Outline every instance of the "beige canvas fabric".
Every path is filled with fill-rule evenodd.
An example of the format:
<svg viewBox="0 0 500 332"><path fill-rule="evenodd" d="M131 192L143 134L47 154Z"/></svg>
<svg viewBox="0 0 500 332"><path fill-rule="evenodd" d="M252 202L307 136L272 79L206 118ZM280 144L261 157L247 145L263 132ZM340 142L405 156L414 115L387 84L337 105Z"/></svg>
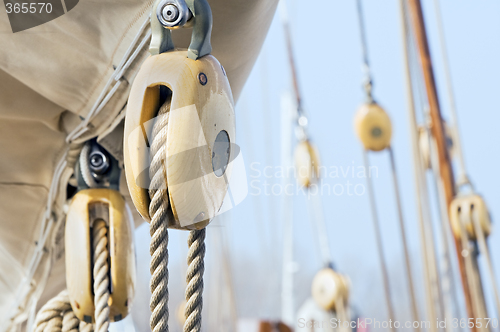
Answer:
<svg viewBox="0 0 500 332"><path fill-rule="evenodd" d="M68 146L65 140L67 135L87 114L103 89L105 84L149 14L152 1L95 1L81 0L76 7L66 14L48 23L22 32L12 33L5 11L0 11L0 285L0 331L11 329L16 323L23 322L30 312L34 313L37 306L33 299L41 296L38 307L64 287L63 235L66 184L72 172L69 168L63 172L55 203L50 214L53 224L37 269L32 278L28 273L30 263L36 248L45 214L49 190L56 165ZM212 7L214 22L212 38L213 54L224 65L230 81L235 99L237 99L260 50L276 8L277 0L208 0ZM121 151L122 133L121 120L131 82L142 61L148 55L146 46L124 76L117 92L92 123L93 127L83 138L89 138L101 132L100 141L119 158ZM174 41L177 47L188 47L192 30L174 31ZM52 272L47 283L44 278L49 268ZM128 192L124 186L122 193ZM142 221L137 217L136 224Z"/></svg>

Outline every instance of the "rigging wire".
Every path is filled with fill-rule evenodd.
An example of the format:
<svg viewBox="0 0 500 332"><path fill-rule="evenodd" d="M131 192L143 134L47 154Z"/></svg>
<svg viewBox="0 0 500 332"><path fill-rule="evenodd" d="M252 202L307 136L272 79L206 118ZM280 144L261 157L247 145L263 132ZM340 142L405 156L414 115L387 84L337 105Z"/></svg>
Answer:
<svg viewBox="0 0 500 332"><path fill-rule="evenodd" d="M356 0L357 10L358 23L360 35L362 53L363 61L363 67L362 67L364 75L365 75L363 84L368 102L371 103L373 102L372 89L373 84L370 66L369 64L368 51L366 32L364 21L363 7L362 6L361 0Z"/></svg>
<svg viewBox="0 0 500 332"><path fill-rule="evenodd" d="M393 150L390 145L388 149L389 152L393 185L397 204L398 218L400 226L400 235L403 241L404 261L406 268L407 275L408 281L408 286L410 295L411 303L411 308L414 320L419 322L419 315L416 300L415 291L410 260L410 256L408 248L407 238L407 234L403 216L403 212L400 194L395 161Z"/></svg>
<svg viewBox="0 0 500 332"><path fill-rule="evenodd" d="M421 152L419 144L419 138L415 108L415 100L413 96L413 89L412 78L417 81L416 88L421 106L425 106L422 90L422 82L415 64L416 60L411 57L416 52L411 41L411 36L408 15L405 0L400 0L401 15L403 26L403 39L405 59L405 68L407 87L408 102L408 107L413 154L415 169L415 180L417 192L417 204L420 222L421 243L422 249L424 276L428 314L431 319L435 319L435 306L437 301L442 313L448 317L450 314L448 306L443 303L442 298L446 295L448 304L454 303L458 305L455 284L451 268L451 259L448 242L446 236L444 239L444 262L442 272L445 285L451 285L451 290L452 300L448 300L448 288L443 292L443 288L439 282L439 276L437 272L437 263L429 200L429 194L426 182L425 167L421 156ZM441 217L446 232L446 225L447 215ZM446 213L446 209L440 209ZM454 317L460 317L457 313ZM445 237L447 233L442 233ZM412 76L412 69L414 73Z"/></svg>
<svg viewBox="0 0 500 332"><path fill-rule="evenodd" d="M439 40L445 76L445 79L450 107L452 120L452 124L454 131L454 141L456 148L456 154L458 158L458 173L456 187L457 185L457 191L460 192L461 187L468 185L473 193L475 192L474 187L468 176L465 164L460 132L458 126L458 116L452 83L450 66L445 37L442 16L439 1L435 0L434 5L435 9ZM493 267L485 237L481 227L477 228L475 226L480 226L476 218L472 218L475 233L478 234L478 244L481 252L484 256L493 290L497 311L500 315L500 298Z"/></svg>
<svg viewBox="0 0 500 332"><path fill-rule="evenodd" d="M311 223L312 223L315 236L318 240L317 243L318 251L322 260L323 266L333 268L333 259L331 254L331 250L330 243L328 236L321 198L319 188L317 193L311 193L309 189L310 194L307 199Z"/></svg>
<svg viewBox="0 0 500 332"><path fill-rule="evenodd" d="M381 265L384 289L385 296L388 314L390 320L394 321L394 307L392 302L391 295L387 265L385 259L383 251L383 241L380 228L380 225L377 212L375 198L375 194L373 189L371 177L367 175L367 186L374 229L379 259ZM365 170L369 169L368 154L366 150L363 150L363 157ZM396 331L391 323L390 327L391 331Z"/></svg>
<svg viewBox="0 0 500 332"><path fill-rule="evenodd" d="M418 322L419 318L411 267L406 232L402 210L401 197L397 177L397 172L392 148L389 145L388 150L391 167L392 179L396 199L399 224L404 251L403 259L408 280L408 289L410 296L410 303L413 319ZM388 312L391 319L394 317L393 305L391 301L390 294L388 273L383 251L383 246L380 226L376 209L374 193L370 176L367 177L368 187L372 216L376 233L377 247L379 254L382 269ZM369 63L368 50L362 3L361 0L357 0L357 13L360 35L362 54L363 58L364 86L366 97L368 103L374 103L374 99L372 93L373 82ZM365 148L363 154L365 169L369 169L368 152Z"/></svg>
<svg viewBox="0 0 500 332"><path fill-rule="evenodd" d="M459 162L458 164L457 189L465 185L469 185L473 190L473 186L467 174L464 158L460 135L458 128L458 118L454 94L451 77L450 68L447 51L440 7L439 0L434 0L434 5L436 16L439 40L443 64L444 69L446 86L448 95L454 131L454 136L456 147L456 152Z"/></svg>
<svg viewBox="0 0 500 332"><path fill-rule="evenodd" d="M65 149L56 166L54 172L47 197L47 201L45 213L41 223L40 234L36 242L37 244L29 262L26 276L19 285L16 297L11 309L10 317L12 317L15 324L19 323L14 318L20 314L19 309L21 305L32 292L34 287L40 288L44 285L50 271L51 260L47 259L45 263L46 267L40 282L36 284L32 283L32 279L43 257L47 252L46 244L50 234L61 225L63 218L55 218L54 213L54 208L58 194L64 190L63 184L67 183L72 173L74 151L81 149L77 141L93 125L89 122L103 109L105 105L117 91L118 87L112 89L110 93L106 94L114 78L112 75L103 89L97 100L89 113L91 116L78 125L66 138L66 142L69 143L69 147ZM139 29L135 37L127 50L124 54L120 63L115 70L115 73L124 73L130 66L134 59L138 56L144 45L142 42L137 46L137 42L142 35L146 32L146 38L150 38L149 17L147 17ZM93 135L97 136L108 128L98 128ZM36 305L37 297L31 301L32 305ZM42 292L37 290L36 293L40 294ZM27 320L32 321L32 317Z"/></svg>

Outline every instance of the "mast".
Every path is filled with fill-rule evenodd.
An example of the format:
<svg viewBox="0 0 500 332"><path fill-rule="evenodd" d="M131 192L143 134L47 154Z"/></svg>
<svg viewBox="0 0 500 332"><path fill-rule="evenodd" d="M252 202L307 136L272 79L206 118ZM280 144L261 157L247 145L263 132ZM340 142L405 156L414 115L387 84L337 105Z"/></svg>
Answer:
<svg viewBox="0 0 500 332"><path fill-rule="evenodd" d="M420 0L408 0L409 4L409 10L417 44L421 67L427 94L431 119L431 131L436 143L439 171L445 196L446 206L449 207L456 194L455 184L451 162L447 147L443 121L441 114L436 85L427 37L421 4ZM464 248L460 240L455 238L455 246L462 283L467 313L469 318L476 318L477 314L474 310L472 299L473 295L466 271L465 261L462 255ZM476 258L472 253L468 253L474 261ZM474 326L471 331L477 331Z"/></svg>

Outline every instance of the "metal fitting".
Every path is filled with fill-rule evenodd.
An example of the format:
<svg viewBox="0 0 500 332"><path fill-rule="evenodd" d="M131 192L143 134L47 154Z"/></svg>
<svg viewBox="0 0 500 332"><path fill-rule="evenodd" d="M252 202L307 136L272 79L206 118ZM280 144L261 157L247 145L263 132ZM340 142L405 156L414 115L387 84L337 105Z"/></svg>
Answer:
<svg viewBox="0 0 500 332"><path fill-rule="evenodd" d="M99 175L106 173L110 166L109 160L106 155L101 151L97 150L90 152L89 159L89 167L92 173Z"/></svg>
<svg viewBox="0 0 500 332"><path fill-rule="evenodd" d="M162 0L158 5L156 9L156 15L158 19L162 26L169 29L174 29L179 28L183 26L191 19L192 15L184 0Z"/></svg>

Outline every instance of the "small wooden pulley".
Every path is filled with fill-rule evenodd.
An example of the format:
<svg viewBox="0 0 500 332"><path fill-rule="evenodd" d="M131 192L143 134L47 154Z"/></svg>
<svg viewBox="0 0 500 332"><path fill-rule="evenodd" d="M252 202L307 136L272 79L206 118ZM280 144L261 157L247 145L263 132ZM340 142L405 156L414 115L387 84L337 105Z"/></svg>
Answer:
<svg viewBox="0 0 500 332"><path fill-rule="evenodd" d="M71 305L74 313L81 320L89 323L95 322L94 311L93 275L92 275L94 259L93 255L91 230L95 222L104 221L108 227L110 298L110 321L118 321L124 318L128 314L135 291L136 271L132 222L126 217L125 202L120 193L114 190L105 188L80 190L73 198L68 211L65 230L66 282Z"/></svg>
<svg viewBox="0 0 500 332"><path fill-rule="evenodd" d="M450 219L454 235L458 240L461 237L462 229L466 229L465 230L469 239L474 240L478 239L475 230L474 223L479 222L480 227L485 237L487 237L491 232L491 220L485 201L480 195L474 194L467 195L459 196L454 199L450 205Z"/></svg>
<svg viewBox="0 0 500 332"><path fill-rule="evenodd" d="M431 135L429 130L423 126L419 126L418 130L419 132L419 144L420 150L424 165L427 169L431 169L432 165L431 166L430 146L431 142L434 142ZM444 122L444 126L448 151L451 159L455 158L456 152L456 148L454 142L454 137L452 128L445 123Z"/></svg>
<svg viewBox="0 0 500 332"><path fill-rule="evenodd" d="M304 140L298 144L295 150L295 160L296 174L297 180L301 186L308 188L313 184L317 183L319 179L320 162L319 157L318 151L314 145L308 140Z"/></svg>
<svg viewBox="0 0 500 332"><path fill-rule="evenodd" d="M317 273L312 282L312 294L313 298L320 307L328 311L335 311L337 306L340 302L344 303L347 301L349 294L349 282L347 278L330 268L324 268Z"/></svg>
<svg viewBox="0 0 500 332"><path fill-rule="evenodd" d="M390 146L392 134L392 129L391 120L385 111L376 102L362 104L355 116L355 129L358 137L366 150L379 151L383 150Z"/></svg>

